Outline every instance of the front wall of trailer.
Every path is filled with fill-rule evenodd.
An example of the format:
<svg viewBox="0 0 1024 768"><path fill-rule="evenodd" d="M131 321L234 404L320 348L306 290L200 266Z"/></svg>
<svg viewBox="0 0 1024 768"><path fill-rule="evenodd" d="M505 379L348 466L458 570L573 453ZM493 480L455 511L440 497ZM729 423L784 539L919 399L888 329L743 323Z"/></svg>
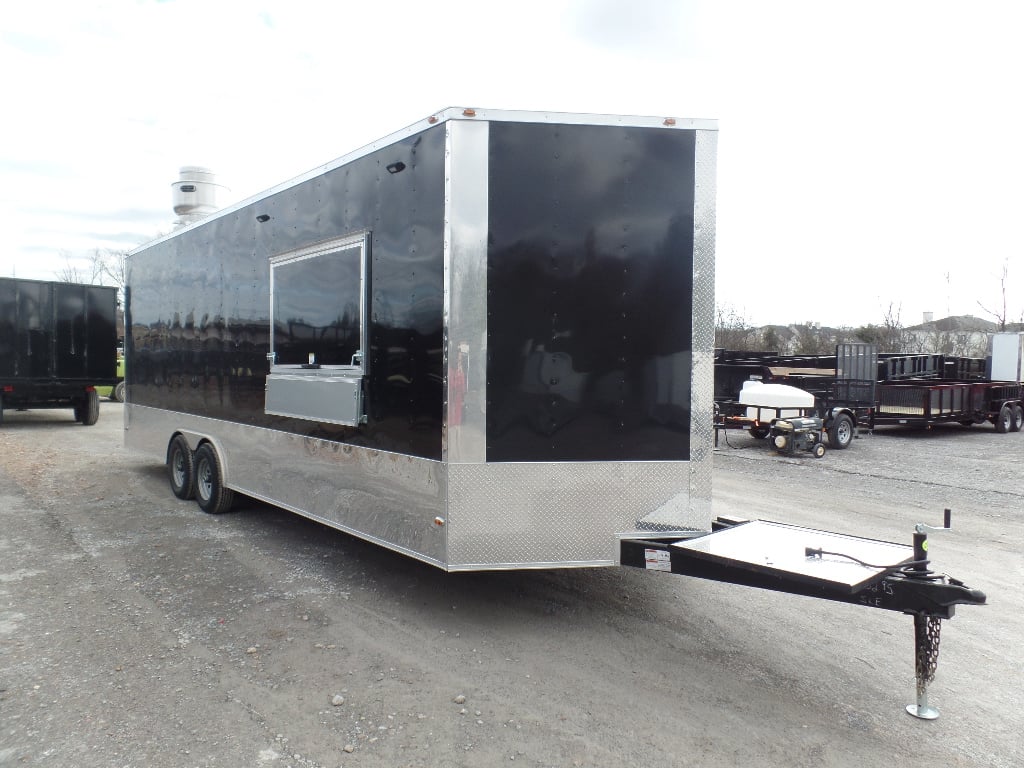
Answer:
<svg viewBox="0 0 1024 768"><path fill-rule="evenodd" d="M531 124L493 124L490 129L487 276L488 392L487 461L621 461L689 459L690 442L695 133L641 128Z"/></svg>
<svg viewBox="0 0 1024 768"><path fill-rule="evenodd" d="M607 125L573 125L528 122L455 123L450 129L449 272L448 398L447 402L448 566L452 570L610 564L618 560L618 537L710 527L714 213L714 133ZM486 213L477 208L481 198L489 201Z"/></svg>

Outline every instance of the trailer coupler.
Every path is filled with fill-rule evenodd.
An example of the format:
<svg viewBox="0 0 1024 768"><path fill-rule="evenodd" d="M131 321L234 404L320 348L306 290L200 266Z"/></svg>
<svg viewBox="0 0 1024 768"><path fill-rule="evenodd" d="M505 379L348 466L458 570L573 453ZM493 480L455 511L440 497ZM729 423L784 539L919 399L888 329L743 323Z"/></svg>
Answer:
<svg viewBox="0 0 1024 768"><path fill-rule="evenodd" d="M625 538L621 543L621 561L624 565L901 612L914 616L917 701L905 708L909 714L922 719L934 719L939 713L927 703L927 687L933 680L937 664L941 621L953 617L956 605L983 605L987 596L954 578L928 570L926 530L949 530L951 513L946 509L945 525L940 529L920 524L915 527L913 546L909 546L764 521L741 521L718 519L712 533L684 538L650 540Z"/></svg>

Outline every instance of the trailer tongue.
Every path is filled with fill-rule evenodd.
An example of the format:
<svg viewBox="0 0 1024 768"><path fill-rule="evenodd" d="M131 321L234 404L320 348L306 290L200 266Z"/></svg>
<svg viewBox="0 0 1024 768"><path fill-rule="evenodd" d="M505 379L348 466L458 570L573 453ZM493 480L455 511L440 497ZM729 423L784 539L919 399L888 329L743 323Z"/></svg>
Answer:
<svg viewBox="0 0 1024 768"><path fill-rule="evenodd" d="M911 546L761 520L749 521L719 518L712 533L685 538L653 540L624 539L621 544L623 565L896 611L914 616L916 701L905 708L909 714L922 719L937 719L938 711L928 703L927 689L934 677L938 657L941 620L953 618L956 605L985 605L986 595L946 575L928 570L926 530L945 530L950 528L950 510L946 510L943 529L917 524Z"/></svg>

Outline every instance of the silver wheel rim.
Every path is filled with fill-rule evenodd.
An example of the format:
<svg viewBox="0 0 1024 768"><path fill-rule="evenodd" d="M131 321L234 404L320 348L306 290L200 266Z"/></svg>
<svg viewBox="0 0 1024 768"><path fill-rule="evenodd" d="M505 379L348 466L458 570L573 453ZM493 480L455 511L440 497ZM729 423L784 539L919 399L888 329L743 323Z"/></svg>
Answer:
<svg viewBox="0 0 1024 768"><path fill-rule="evenodd" d="M196 491L204 501L209 499L212 493L211 470L209 463L206 461L202 461L197 465L196 480Z"/></svg>
<svg viewBox="0 0 1024 768"><path fill-rule="evenodd" d="M183 487L185 479L184 463L184 458L180 451L176 451L172 458L172 475L175 485L179 488Z"/></svg>

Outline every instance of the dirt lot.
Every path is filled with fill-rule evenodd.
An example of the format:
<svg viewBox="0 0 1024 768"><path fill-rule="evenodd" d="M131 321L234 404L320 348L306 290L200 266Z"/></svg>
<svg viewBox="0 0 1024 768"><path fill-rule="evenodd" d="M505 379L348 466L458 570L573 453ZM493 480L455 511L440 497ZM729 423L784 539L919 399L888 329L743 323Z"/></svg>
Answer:
<svg viewBox="0 0 1024 768"><path fill-rule="evenodd" d="M75 425L69 412L6 412L0 445L0 766L323 766L777 766L1021 766L1024 700L1020 642L1023 635L1024 433L997 436L991 427L873 434L821 459L776 457L743 433L732 433L715 454L715 513L761 517L908 543L916 522L936 523L950 506L956 531L931 536L933 565L988 593L988 607L963 607L943 628L939 671L929 697L943 714L936 722L917 721L902 710L914 698L912 620L898 614L629 569L451 575L264 505L243 501L235 513L214 518L171 496L162 465L122 449L121 405L104 401L98 426Z"/></svg>

